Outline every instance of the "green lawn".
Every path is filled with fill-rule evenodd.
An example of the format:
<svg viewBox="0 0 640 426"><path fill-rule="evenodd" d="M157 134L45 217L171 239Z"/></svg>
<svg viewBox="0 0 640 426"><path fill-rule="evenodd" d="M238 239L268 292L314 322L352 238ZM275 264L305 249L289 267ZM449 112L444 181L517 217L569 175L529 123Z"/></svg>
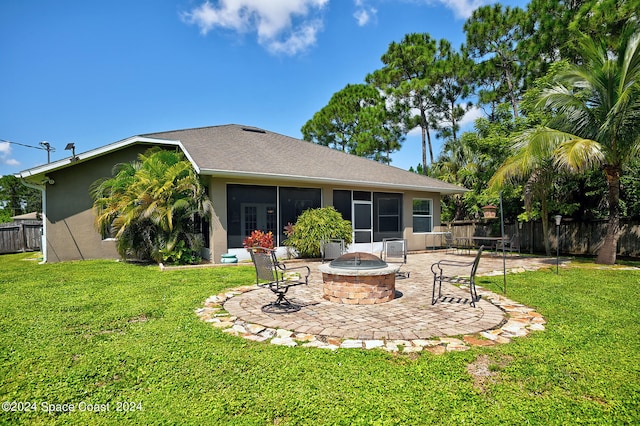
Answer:
<svg viewBox="0 0 640 426"><path fill-rule="evenodd" d="M535 308L548 319L547 329L504 345L436 356L429 353L405 355L373 350L329 350L281 347L232 337L200 321L193 312L209 296L253 281L253 269L246 266L160 272L157 267L144 267L109 261L88 261L41 265L24 254L0 256L0 402L27 402L35 405L12 404L23 412L0 411L0 424L303 424L606 424L640 424L640 270L601 269L587 263L555 273L555 269L508 276L509 297ZM485 374L475 377L467 371L469 365L479 360L485 365ZM482 286L502 285L502 277L480 279ZM87 404L102 404L103 413L87 411Z"/></svg>

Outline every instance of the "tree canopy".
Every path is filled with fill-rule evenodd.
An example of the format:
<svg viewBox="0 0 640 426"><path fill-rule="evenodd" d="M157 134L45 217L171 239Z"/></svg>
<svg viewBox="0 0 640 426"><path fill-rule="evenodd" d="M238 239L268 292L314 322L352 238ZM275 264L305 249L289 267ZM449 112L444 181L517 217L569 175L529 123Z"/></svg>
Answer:
<svg viewBox="0 0 640 426"><path fill-rule="evenodd" d="M555 75L549 85L537 97L536 107L550 112L544 125L527 130L521 137L530 144L537 144L551 151L555 164L573 171L580 171L598 166L604 173L607 181L609 216L608 227L603 246L598 255L597 262L609 264L615 263L620 219L620 179L640 153L640 27L635 27L632 34L619 40L617 50L611 52L604 37L596 40L585 34L578 40L581 59L580 64L572 64Z"/></svg>
<svg viewBox="0 0 640 426"><path fill-rule="evenodd" d="M27 186L19 179L12 175L0 176L0 223L5 222L10 222L12 216L35 212L42 213L42 200L40 191L36 189Z"/></svg>
<svg viewBox="0 0 640 426"><path fill-rule="evenodd" d="M390 154L400 149L403 139L397 119L398 113L386 104L385 100L380 92L370 85L356 84L347 86L332 96L328 104L315 114L302 128L303 139L325 146L329 146L349 153L387 163L390 161Z"/></svg>
<svg viewBox="0 0 640 426"><path fill-rule="evenodd" d="M598 261L608 263L614 261L617 224L621 215L639 217L638 142L639 121L637 36L640 19L640 0L531 0L525 9L497 4L478 7L464 24L465 44L455 49L448 40L436 40L427 33L411 33L391 43L381 58L382 66L366 75L364 86L371 86L381 95L367 98L394 112L385 123L401 136L416 128L421 130L422 161L411 170L465 186L470 191L460 196L443 197L442 220L476 218L483 204L496 204L501 191L507 220L541 219L544 225L551 215L560 213L578 220L609 219L610 228ZM329 145L325 140L348 144L341 148L352 154L370 156L366 142L359 139L360 125L353 117L339 125L350 128L348 141L343 141L321 127L307 128L302 131L315 131L309 140ZM461 133L460 122L470 108L482 109L486 115L476 121L474 129ZM442 139L442 151L435 157L433 150L434 138Z"/></svg>
<svg viewBox="0 0 640 426"><path fill-rule="evenodd" d="M426 169L426 155L428 147L431 164L434 158L430 132L434 121L436 89L434 84L437 47L437 41L425 33L414 33L406 35L400 43L391 42L387 51L381 58L384 66L366 77L367 82L385 93L400 108L414 110L418 113L414 116L403 116L405 129L408 131L416 127L420 127L422 135L422 159L423 165Z"/></svg>

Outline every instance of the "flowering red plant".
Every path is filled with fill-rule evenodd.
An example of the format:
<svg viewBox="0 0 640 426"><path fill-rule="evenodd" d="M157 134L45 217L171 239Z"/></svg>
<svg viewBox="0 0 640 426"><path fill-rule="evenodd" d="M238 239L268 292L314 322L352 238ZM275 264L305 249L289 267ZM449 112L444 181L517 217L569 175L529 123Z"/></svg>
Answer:
<svg viewBox="0 0 640 426"><path fill-rule="evenodd" d="M245 238L242 245L246 248L257 247L262 247L272 249L274 248L273 232L265 233L259 230L253 230L251 235Z"/></svg>

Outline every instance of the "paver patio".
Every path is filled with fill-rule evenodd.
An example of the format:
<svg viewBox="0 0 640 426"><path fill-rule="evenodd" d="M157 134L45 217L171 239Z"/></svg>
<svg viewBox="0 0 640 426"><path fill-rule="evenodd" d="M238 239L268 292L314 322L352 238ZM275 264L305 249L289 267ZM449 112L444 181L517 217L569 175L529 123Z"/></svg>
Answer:
<svg viewBox="0 0 640 426"><path fill-rule="evenodd" d="M262 307L275 299L268 289L250 287L217 301L209 301L209 305L220 302L232 318L230 331L259 341L276 336L273 330L288 330L283 335L320 341L353 340L365 347L372 342L402 341L411 342L444 338L448 336L479 335L491 339L500 333L488 331L511 325L514 333L506 332L507 340L519 334L518 327L530 326L531 320L536 317L538 324L544 324L544 320L531 309L481 288L477 288L480 296L489 296L476 303L476 308L470 307L468 291L443 282L444 301L431 305L433 276L430 269L433 263L443 259L471 261L475 253L467 255L447 254L443 251L410 254L402 270L410 271L410 278L396 280L396 298L389 302L373 305L350 305L330 302L322 298L322 275L318 269L320 262L305 262L311 269L309 284L289 289L288 298L293 303L301 306L300 311L285 313L270 313L262 311ZM507 270L514 272L555 266L556 258L509 256L505 259ZM479 264L478 275L502 274L503 257L484 253ZM454 274L467 275L470 268L463 268ZM224 319L212 319L204 312L209 321L224 323ZM524 313L531 313L526 321L522 319Z"/></svg>

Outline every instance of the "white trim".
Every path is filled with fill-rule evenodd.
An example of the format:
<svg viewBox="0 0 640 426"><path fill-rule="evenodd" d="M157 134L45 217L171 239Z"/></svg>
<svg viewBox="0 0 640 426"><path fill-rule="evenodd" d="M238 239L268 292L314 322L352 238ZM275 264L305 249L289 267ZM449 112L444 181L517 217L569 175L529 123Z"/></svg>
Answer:
<svg viewBox="0 0 640 426"><path fill-rule="evenodd" d="M47 247L47 212L46 187L43 185L38 185L30 183L25 180L22 180L22 183L26 186L30 188L38 190L41 192L42 210L42 225L41 246L41 250L43 254L43 259L41 264L47 263L47 256L48 252Z"/></svg>
<svg viewBox="0 0 640 426"><path fill-rule="evenodd" d="M351 188L366 188L370 191L374 188L376 192L382 192L379 190L383 188L394 189L397 191L410 191L431 192L439 194L455 194L470 191L464 187L459 190L447 189L417 185L395 184L391 183L368 181L344 180L326 177L314 177L293 175L239 171L215 169L203 169L199 172L203 175L208 175L217 178L246 178L262 180L266 178L275 178L280 181L299 182L306 182L318 184L347 186Z"/></svg>
<svg viewBox="0 0 640 426"><path fill-rule="evenodd" d="M164 145L179 147L199 175L201 172L197 165L179 140L169 140L136 136L98 148L75 155L75 159L70 157L20 172L14 176L25 179L30 177L39 175L56 170L62 169L99 156L137 144Z"/></svg>

